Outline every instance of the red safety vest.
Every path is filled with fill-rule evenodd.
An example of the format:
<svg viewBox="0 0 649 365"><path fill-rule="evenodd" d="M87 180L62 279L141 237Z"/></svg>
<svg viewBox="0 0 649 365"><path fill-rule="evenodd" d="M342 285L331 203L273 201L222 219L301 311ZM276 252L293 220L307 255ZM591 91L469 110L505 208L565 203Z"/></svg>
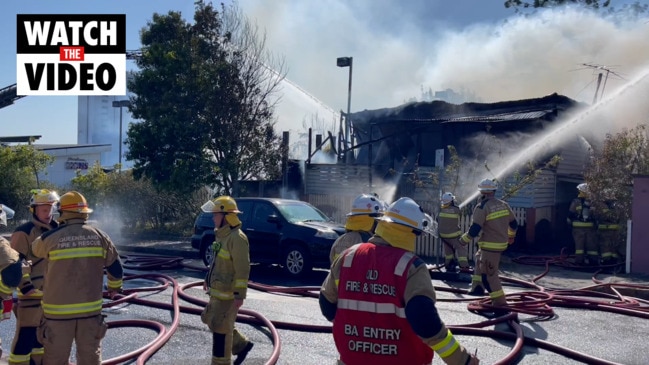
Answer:
<svg viewBox="0 0 649 365"><path fill-rule="evenodd" d="M342 362L348 365L364 364L385 365L401 364L408 365L431 364L434 353L413 331L405 316L404 292L406 287L408 270L416 256L403 250L386 246L379 246L369 243L364 243L345 253L339 279L337 311L333 324L333 336Z"/></svg>

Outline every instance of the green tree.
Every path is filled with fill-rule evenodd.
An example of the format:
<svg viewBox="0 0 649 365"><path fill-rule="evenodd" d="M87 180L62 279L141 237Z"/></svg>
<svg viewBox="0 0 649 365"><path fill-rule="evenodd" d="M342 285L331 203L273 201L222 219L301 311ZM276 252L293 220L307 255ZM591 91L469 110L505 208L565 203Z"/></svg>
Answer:
<svg viewBox="0 0 649 365"><path fill-rule="evenodd" d="M36 188L52 188L40 183L38 176L53 160L52 158L43 152L36 150L32 145L20 145L18 146L0 146L0 203L5 204L16 211L16 220L22 219L27 217L29 213L27 207L30 196L30 190Z"/></svg>
<svg viewBox="0 0 649 365"><path fill-rule="evenodd" d="M594 149L592 157L584 173L584 178L588 185L595 208L604 206L607 201L613 201L615 209L621 220L631 219L633 174L649 174L649 138L646 125L641 125L632 129L623 131L614 135L609 133L601 147Z"/></svg>
<svg viewBox="0 0 649 365"><path fill-rule="evenodd" d="M282 73L269 71L272 63L265 53L263 39L258 37L256 30L241 14L236 6L223 7L221 12L203 1L197 1L193 24L183 20L179 12L170 12L166 15L154 14L152 20L141 32L143 54L137 61L139 69L129 83L129 89L134 92L130 112L143 122L130 126L126 142L129 146L128 159L134 161L134 174L135 178L148 177L156 187L190 193L204 186L210 186L220 193L237 195L237 181L256 178L276 178L279 174L279 163L282 154L279 137L274 130L272 95L283 78Z"/></svg>

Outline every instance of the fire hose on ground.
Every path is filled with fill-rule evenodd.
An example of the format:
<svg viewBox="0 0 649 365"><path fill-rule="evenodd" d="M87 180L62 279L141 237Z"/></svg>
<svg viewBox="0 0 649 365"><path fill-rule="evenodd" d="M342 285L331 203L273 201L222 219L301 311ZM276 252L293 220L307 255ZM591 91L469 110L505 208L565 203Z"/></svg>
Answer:
<svg viewBox="0 0 649 365"><path fill-rule="evenodd" d="M532 316L537 320L549 320L555 317L552 307L577 308L609 312L646 319L649 318L649 301L621 294L620 289L633 289L648 290L648 286L626 283L605 283L597 279L598 271L592 278L594 285L576 289L549 289L535 283L549 272L549 266L569 262L563 253L558 257L545 257L545 271L530 281L501 276L502 281L528 290L509 293L506 297L507 307L493 307L488 297L478 298L437 298L441 302L468 302L467 309L475 314L485 314L504 309L506 314L476 323L447 326L457 335L485 337L514 342L508 354L494 364L510 364L520 358L524 346L536 347L583 363L608 365L617 363L595 357L552 343L524 335L518 315L523 314ZM159 282L159 286L127 289L116 299L105 303L104 308L127 303L174 311L172 322L168 328L157 322L145 320L108 321L109 328L136 327L151 329L159 333L153 341L129 353L105 360L102 364L117 364L136 359L137 364L143 364L171 338L178 327L181 313L199 315L208 301L186 294L185 289L203 285L202 281L180 285L170 276L159 274L126 275L124 280L143 279ZM317 325L269 320L256 311L243 308L238 313L237 322L266 327L270 333L273 350L265 364L276 364L280 356L281 342L278 329L318 333L332 333L331 325ZM130 270L153 270L182 268L205 271L204 267L185 265L182 257L146 256L125 256L124 267ZM249 288L268 293L318 298L319 286L287 287L267 285L250 281ZM171 284L173 288L171 304L139 298L137 292L165 291ZM467 289L434 286L437 291L466 295ZM506 322L512 332L499 331L485 328ZM193 307L180 305L180 299L197 306ZM519 263L532 262L530 258L522 257ZM541 265L541 259L534 259L533 264Z"/></svg>

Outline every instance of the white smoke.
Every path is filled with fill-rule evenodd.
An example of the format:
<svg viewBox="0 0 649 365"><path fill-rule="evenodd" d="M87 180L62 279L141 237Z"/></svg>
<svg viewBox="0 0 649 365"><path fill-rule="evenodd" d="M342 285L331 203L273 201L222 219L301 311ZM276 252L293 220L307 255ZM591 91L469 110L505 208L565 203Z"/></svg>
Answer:
<svg viewBox="0 0 649 365"><path fill-rule="evenodd" d="M574 119L563 121L572 127L534 137L537 148L522 153L521 136L500 143L497 153L475 162L474 177L464 182L471 193L479 181L486 177L500 178L505 170L511 170L509 156L518 156L518 167L542 152L584 132L596 140L622 127L629 127L647 121L648 80L641 77L649 67L649 48L646 43L649 27L646 13L640 18L631 13L610 14L571 7L538 10L526 16L504 11L502 2L475 1L463 10L474 19L480 19L476 12L484 12L488 20L462 26L444 17L465 15L448 13L464 6L445 1L428 0L403 2L386 0L331 0L326 2L241 0L241 5L245 13L266 29L269 49L286 57L289 69L288 78L333 110L346 109L348 70L336 67L335 58L343 56L354 56L351 112L397 106L414 97L419 98L423 90L466 90L484 103L542 97L556 92L581 102L592 103L597 86L597 74L603 72L604 106ZM280 128L298 128L307 109L326 117L328 111L314 102L300 101L303 108L298 117L280 120ZM607 76L605 70L585 67L584 63L599 65L611 71ZM291 114L280 104L279 113ZM627 85L633 80L639 80L633 87ZM499 21L494 14L501 10Z"/></svg>
<svg viewBox="0 0 649 365"><path fill-rule="evenodd" d="M516 15L513 11L504 9L502 3L480 1L477 11L489 12L493 8L511 15L505 19L470 25L460 29L442 20L447 10L458 6L439 1L414 1L410 2L362 0L353 1L331 0L326 2L241 0L240 4L245 13L267 31L267 45L271 51L285 56L289 70L288 78L330 107L338 111L346 109L348 69L336 67L335 59L342 56L354 56L351 111L398 106L412 97L419 97L422 89L442 90L448 88L473 91L479 99L489 102L539 97L556 92L578 100L591 102L594 94L596 73L580 65L586 63L604 65L627 78L641 70L649 61L649 48L646 43L649 26L646 19L635 19L631 17L604 15L576 8L567 8L540 10L529 16ZM301 101L305 106L324 115L327 111L316 102ZM303 111L293 120L279 121L289 127L300 125L304 115ZM623 83L610 75L605 93Z"/></svg>

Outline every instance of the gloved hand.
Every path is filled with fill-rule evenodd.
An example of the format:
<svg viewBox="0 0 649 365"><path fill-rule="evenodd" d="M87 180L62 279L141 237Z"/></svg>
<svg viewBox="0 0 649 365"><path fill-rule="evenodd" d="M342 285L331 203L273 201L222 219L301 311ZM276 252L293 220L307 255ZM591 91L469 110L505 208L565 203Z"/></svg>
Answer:
<svg viewBox="0 0 649 365"><path fill-rule="evenodd" d="M469 233L464 233L460 238L461 243L466 244L470 243L472 239L468 234Z"/></svg>
<svg viewBox="0 0 649 365"><path fill-rule="evenodd" d="M13 307L13 298L9 298L7 299L3 299L2 302L2 320L7 320L11 318L11 315Z"/></svg>

